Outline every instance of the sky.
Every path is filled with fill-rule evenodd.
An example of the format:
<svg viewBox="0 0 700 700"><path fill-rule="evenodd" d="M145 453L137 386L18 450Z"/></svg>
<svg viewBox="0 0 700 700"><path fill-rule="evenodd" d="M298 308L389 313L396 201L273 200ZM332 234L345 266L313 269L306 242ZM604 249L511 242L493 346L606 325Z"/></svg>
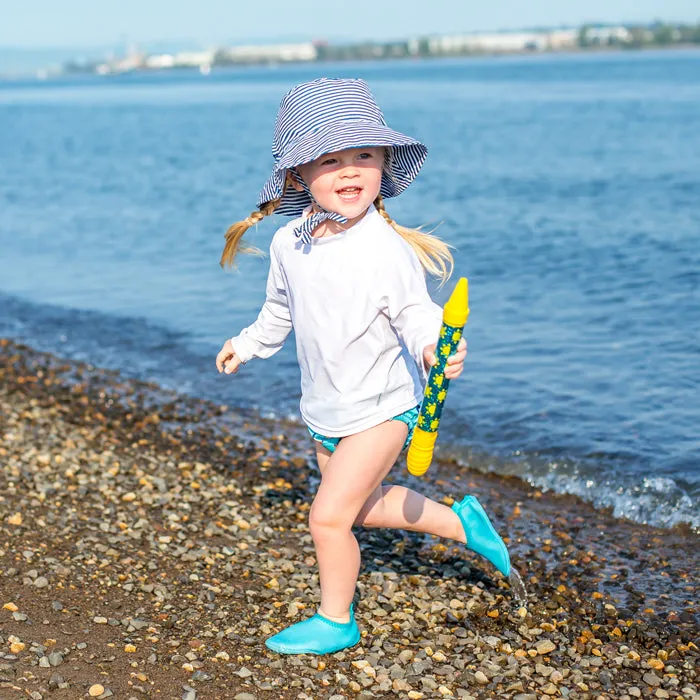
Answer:
<svg viewBox="0 0 700 700"><path fill-rule="evenodd" d="M89 48L124 43L181 42L204 47L234 43L318 39L358 41L390 39L433 34L562 25L577 26L586 22L649 22L655 19L697 23L700 19L700 3L696 0L491 0L484 2L473 0L260 0L121 0L117 2L101 2L93 0L27 0L13 2L7 1L0 24L0 47L47 48Z"/></svg>

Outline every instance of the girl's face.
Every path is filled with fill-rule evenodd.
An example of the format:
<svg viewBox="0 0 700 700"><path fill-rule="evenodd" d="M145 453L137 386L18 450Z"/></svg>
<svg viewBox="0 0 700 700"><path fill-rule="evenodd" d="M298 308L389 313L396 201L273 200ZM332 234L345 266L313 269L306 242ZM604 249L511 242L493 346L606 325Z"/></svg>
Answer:
<svg viewBox="0 0 700 700"><path fill-rule="evenodd" d="M309 163L298 166L297 170L309 189L314 199L322 208L345 216L351 226L361 218L379 194L384 161L384 147L363 147L346 149L324 155ZM294 187L298 190L302 189L298 182L294 182Z"/></svg>

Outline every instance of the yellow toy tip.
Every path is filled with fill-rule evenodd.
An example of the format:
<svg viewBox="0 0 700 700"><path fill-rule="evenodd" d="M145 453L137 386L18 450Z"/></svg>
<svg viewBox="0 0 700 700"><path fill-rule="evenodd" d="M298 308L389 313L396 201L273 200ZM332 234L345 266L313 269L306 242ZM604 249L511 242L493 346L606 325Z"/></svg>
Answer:
<svg viewBox="0 0 700 700"><path fill-rule="evenodd" d="M468 279L462 276L457 283L449 299L444 306L443 315L443 320L447 325L460 328L465 325L469 314L468 289Z"/></svg>

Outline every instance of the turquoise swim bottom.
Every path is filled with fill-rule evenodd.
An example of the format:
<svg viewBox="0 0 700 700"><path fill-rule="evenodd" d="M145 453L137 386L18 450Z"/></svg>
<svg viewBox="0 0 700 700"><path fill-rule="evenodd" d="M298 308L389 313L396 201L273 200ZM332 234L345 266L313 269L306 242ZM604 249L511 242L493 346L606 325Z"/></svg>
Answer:
<svg viewBox="0 0 700 700"><path fill-rule="evenodd" d="M404 422L408 427L408 434L403 449L405 449L410 445L414 430L417 424L420 406L416 406L392 418L394 420ZM307 427L309 433L314 440L318 442L330 452L334 452L338 444L343 438L335 437L327 437L313 431Z"/></svg>

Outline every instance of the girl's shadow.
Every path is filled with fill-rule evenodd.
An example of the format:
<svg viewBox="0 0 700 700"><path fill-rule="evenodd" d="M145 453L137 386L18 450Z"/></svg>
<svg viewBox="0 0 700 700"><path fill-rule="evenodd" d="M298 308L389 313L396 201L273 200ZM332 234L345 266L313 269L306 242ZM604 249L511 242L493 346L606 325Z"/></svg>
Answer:
<svg viewBox="0 0 700 700"><path fill-rule="evenodd" d="M447 549L442 548L443 541L421 533L398 531L355 528L354 532L360 544L362 555L362 572L392 572L400 576L426 576L439 579L449 578L456 579L461 583L475 585L481 583L485 588L494 589L498 588L497 582L481 569L465 559L458 556L452 551L461 545L454 543L446 543Z"/></svg>

